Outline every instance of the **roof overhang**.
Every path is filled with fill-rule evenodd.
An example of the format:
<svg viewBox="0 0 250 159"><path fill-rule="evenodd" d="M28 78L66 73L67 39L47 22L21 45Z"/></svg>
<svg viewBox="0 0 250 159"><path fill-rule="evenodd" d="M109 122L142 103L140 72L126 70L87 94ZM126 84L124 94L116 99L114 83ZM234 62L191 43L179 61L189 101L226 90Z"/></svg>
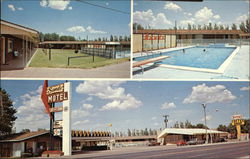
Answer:
<svg viewBox="0 0 250 159"><path fill-rule="evenodd" d="M170 134L185 135L197 135L206 134L206 129L190 129L174 128L167 128L165 129L159 134L157 138L161 138L166 136ZM210 134L227 134L227 132L225 132L214 130L207 129L207 133Z"/></svg>

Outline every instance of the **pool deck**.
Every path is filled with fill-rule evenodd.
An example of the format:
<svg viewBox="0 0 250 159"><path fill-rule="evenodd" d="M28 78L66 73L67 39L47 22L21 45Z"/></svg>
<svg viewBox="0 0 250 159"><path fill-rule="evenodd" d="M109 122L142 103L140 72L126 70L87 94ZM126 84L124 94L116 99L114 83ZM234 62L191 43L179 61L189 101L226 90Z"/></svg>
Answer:
<svg viewBox="0 0 250 159"><path fill-rule="evenodd" d="M160 67L161 66L157 67L154 66L146 68L143 74L139 71L135 72L133 76L134 79L161 79L180 80L184 80L182 79L190 80L194 79L199 80L214 80L212 79L219 80L249 80L249 70L249 45L244 45L242 46L241 46L238 52L233 58L232 60L226 68L224 72L220 74L216 73L201 72L184 70L170 68ZM155 51L154 52L175 50L184 48L182 47L177 47L179 48L174 48ZM142 53L137 53L132 57L137 57L142 55L146 55L146 53L140 54ZM137 69L133 69L134 72ZM151 65L146 65L149 66Z"/></svg>

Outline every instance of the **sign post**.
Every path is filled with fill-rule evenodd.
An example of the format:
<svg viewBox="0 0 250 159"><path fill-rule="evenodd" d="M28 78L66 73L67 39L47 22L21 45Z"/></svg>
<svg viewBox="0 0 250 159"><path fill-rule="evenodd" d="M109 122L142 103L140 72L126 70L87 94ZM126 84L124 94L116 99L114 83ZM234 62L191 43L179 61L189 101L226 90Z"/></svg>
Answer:
<svg viewBox="0 0 250 159"><path fill-rule="evenodd" d="M241 118L243 118L242 115L233 115L232 125L235 125L236 126L237 134L237 139L240 140L241 138L241 125L244 125L245 123L244 119Z"/></svg>
<svg viewBox="0 0 250 159"><path fill-rule="evenodd" d="M63 142L62 149L64 153L65 156L71 155L72 149L71 131L71 83L69 82L65 83L64 84L64 92L68 92L68 99L63 101L63 140L62 138Z"/></svg>
<svg viewBox="0 0 250 159"><path fill-rule="evenodd" d="M50 117L50 150L53 150L53 145L54 147L53 140L54 132L58 132L57 133L56 135L60 134L61 126L62 125L63 132L62 135L62 150L65 156L67 156L71 155L72 151L71 130L71 84L72 83L68 82L61 84L48 87L48 82L49 81L45 80L43 89L41 97L46 109L46 113L48 113ZM62 115L63 121L61 122L53 122L55 121L54 114L57 112L62 112L63 117ZM55 103L60 103L58 102L63 102L63 106L55 107Z"/></svg>

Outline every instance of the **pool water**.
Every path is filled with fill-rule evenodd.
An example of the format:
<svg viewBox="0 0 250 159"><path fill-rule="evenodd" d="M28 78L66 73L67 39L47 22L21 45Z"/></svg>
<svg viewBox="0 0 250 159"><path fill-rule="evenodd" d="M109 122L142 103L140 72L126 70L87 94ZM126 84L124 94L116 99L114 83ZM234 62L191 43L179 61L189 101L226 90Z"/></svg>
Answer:
<svg viewBox="0 0 250 159"><path fill-rule="evenodd" d="M139 61L147 59L164 55L169 56L171 57L169 58L162 60L162 64L174 65L181 66L212 69L218 69L223 62L227 59L236 48L237 47L201 47L197 46L197 47L188 48L184 49L186 51L184 52L183 53L183 49L174 51L165 52L158 54L151 55L147 56L137 57L133 60L138 61Z"/></svg>

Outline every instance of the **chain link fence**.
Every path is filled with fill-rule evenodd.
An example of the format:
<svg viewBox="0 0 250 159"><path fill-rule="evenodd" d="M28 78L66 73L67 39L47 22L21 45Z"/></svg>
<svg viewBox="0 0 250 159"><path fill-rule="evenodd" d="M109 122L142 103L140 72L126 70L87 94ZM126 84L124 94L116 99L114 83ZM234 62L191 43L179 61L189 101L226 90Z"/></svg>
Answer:
<svg viewBox="0 0 250 159"><path fill-rule="evenodd" d="M225 45L223 46L228 45L236 45L234 46L249 45L250 43L250 39L178 39L177 42L177 47L191 46L192 45L207 46L212 45L216 47L216 46Z"/></svg>

